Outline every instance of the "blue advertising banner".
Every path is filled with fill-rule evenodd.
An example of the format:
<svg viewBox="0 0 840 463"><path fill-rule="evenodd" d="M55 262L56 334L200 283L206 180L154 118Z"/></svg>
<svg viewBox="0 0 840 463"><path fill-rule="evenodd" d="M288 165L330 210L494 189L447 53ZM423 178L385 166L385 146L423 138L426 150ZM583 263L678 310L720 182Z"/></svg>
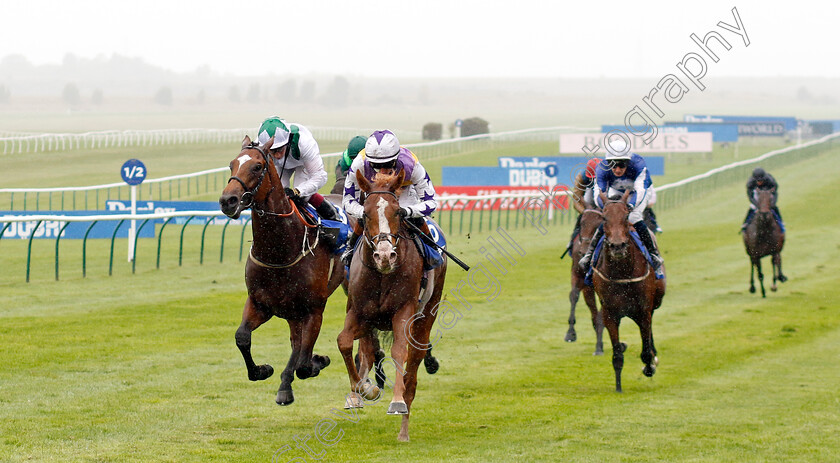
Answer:
<svg viewBox="0 0 840 463"><path fill-rule="evenodd" d="M56 221L43 221L36 231L37 220L22 222L12 222L3 234L3 239L27 239L34 234L35 239L56 239L60 230L62 239L82 239L93 222L89 221L78 222ZM75 216L106 215L117 214L117 212L99 211L0 211L0 216L5 215L25 216L36 215L56 215ZM90 230L87 238L105 238L110 239L120 221L107 220L97 222ZM127 238L130 222L127 220L122 223L116 236L120 238ZM150 238L155 236L154 226L148 225L140 231L139 237ZM7 224L0 222L0 230ZM61 230L67 224L63 231Z"/></svg>
<svg viewBox="0 0 840 463"><path fill-rule="evenodd" d="M211 225L223 225L229 221L227 217L221 215L219 203L215 201L137 201L137 214L155 213L156 214L161 213L187 211L211 211L220 212L220 216L212 220ZM130 201L124 200L110 200L106 201L106 209L111 212L130 213ZM190 225L197 224L203 225L208 218L205 217L191 219ZM177 217L169 223L182 224L186 223L189 217ZM241 217L236 220L231 220L231 225L244 224L248 217ZM167 219L155 219L155 223L162 223Z"/></svg>
<svg viewBox="0 0 840 463"><path fill-rule="evenodd" d="M805 122L810 133L811 134L821 136L828 135L834 133L840 132L840 120L807 120Z"/></svg>
<svg viewBox="0 0 840 463"><path fill-rule="evenodd" d="M794 117L753 116L711 115L687 115L684 115L684 122L706 122L729 123L734 123L738 124L745 123L780 123L784 124L784 131L793 131L797 129L798 125L798 120Z"/></svg>
<svg viewBox="0 0 840 463"><path fill-rule="evenodd" d="M696 123L674 122L665 122L663 127L658 128L661 132L665 133L678 132L676 133L695 132L711 132L713 137L713 142L738 142L738 125L725 123ZM605 128L610 126L602 126Z"/></svg>
<svg viewBox="0 0 840 463"><path fill-rule="evenodd" d="M584 156L551 156L549 157L499 157L499 167L463 167L443 166L442 171L441 185L452 186L540 186L571 185L573 177L585 169L586 162L592 158ZM664 156L644 156L650 175L664 175Z"/></svg>

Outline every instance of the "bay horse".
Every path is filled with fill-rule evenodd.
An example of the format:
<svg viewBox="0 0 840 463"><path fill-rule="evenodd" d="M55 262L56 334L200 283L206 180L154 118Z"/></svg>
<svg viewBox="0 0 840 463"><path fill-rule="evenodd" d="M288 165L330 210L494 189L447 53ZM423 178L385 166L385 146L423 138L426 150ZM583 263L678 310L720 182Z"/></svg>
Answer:
<svg viewBox="0 0 840 463"><path fill-rule="evenodd" d="M579 267L578 263L590 244L593 235L604 219L601 211L594 209L585 209L581 214L580 231L572 243L571 254L572 259L571 272L571 289L569 295L569 299L571 306L570 315L568 321L569 327L565 337L565 342L575 342L577 338L575 327L576 320L575 315L575 309L581 293L583 293L585 302L591 313L592 324L596 334L596 346L593 355L603 355L603 344L602 337L604 326L601 313L598 308L593 288L584 282L586 272Z"/></svg>
<svg viewBox="0 0 840 463"><path fill-rule="evenodd" d="M285 319L289 326L292 351L288 362L281 375L281 383L276 396L277 405L290 405L294 400L292 385L295 374L301 379L313 377L330 364L330 357L313 354L313 349L321 328L323 313L327 299L344 280L344 267L320 237L320 230L305 221L296 205L286 194L272 159L272 139L260 147L246 135L241 151L230 164L231 176L219 199L222 213L236 220L244 209L251 208L253 241L245 268L245 280L248 294L244 307L241 323L235 334L235 340L245 362L249 380L254 381L265 380L273 374L273 367L267 364L256 365L251 356L251 332L274 316Z"/></svg>
<svg viewBox="0 0 840 463"><path fill-rule="evenodd" d="M762 297L766 297L763 281L764 276L761 267L761 258L770 255L772 256L773 283L770 289L775 292L777 288L776 281L785 282L788 278L782 273L781 260L781 254L784 244L785 236L775 218L772 209L775 204L774 188L767 190L756 190L757 198L757 209L755 215L744 231L743 236L746 252L750 259L751 264L750 287L750 293L755 293L754 274L757 268Z"/></svg>
<svg viewBox="0 0 840 463"><path fill-rule="evenodd" d="M619 341L619 326L622 317L629 317L639 326L642 343L641 359L644 364L643 374L649 377L654 375L658 361L652 331L652 321L653 311L660 306L665 293L665 277L658 280L640 249L631 240L628 217L630 210L626 201L633 190L629 190L618 200L608 200L605 194L601 193L603 203L604 227L604 239L598 261L593 262L593 279L594 289L600 300L604 324L609 334L613 350L612 360L616 382L616 392L622 392L621 379L626 344Z"/></svg>
<svg viewBox="0 0 840 463"><path fill-rule="evenodd" d="M401 170L397 175L380 173L371 184L360 171L356 171L358 183L366 196L364 203L364 230L362 240L349 269L349 290L344 328L336 339L349 375L351 389L345 408L362 408L362 399L377 402L382 393L378 387L367 383L366 377L373 359L373 330L393 331L391 358L396 368L392 399L386 414L403 415L398 440L409 441L408 425L411 407L416 392L418 367L428 349L430 333L436 317L445 279L447 260L433 272L423 296L426 303L421 306L419 300L424 269L421 256L397 213L399 209L398 193L406 174ZM360 372L356 367L353 357L353 342L359 338Z"/></svg>

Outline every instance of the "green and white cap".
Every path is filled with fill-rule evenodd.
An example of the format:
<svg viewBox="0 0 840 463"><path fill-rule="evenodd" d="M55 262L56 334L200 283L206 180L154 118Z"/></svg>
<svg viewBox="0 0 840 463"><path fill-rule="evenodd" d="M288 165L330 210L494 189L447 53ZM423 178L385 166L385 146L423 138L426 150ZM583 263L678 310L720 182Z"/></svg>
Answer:
<svg viewBox="0 0 840 463"><path fill-rule="evenodd" d="M274 137L273 145L268 148L271 149L275 149L283 146L288 143L290 135L290 130L286 122L277 116L271 116L263 121L258 130L258 140L260 145L264 145L266 143L273 137Z"/></svg>

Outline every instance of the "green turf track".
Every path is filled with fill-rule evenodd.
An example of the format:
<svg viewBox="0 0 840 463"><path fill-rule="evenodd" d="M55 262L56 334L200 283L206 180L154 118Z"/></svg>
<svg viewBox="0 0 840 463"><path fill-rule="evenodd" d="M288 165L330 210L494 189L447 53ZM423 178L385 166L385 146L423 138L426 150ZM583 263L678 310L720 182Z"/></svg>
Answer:
<svg viewBox="0 0 840 463"><path fill-rule="evenodd" d="M491 301L469 289L463 291L472 306L434 349L442 368L435 377L421 373L412 415L410 444L396 442L399 418L385 415L388 399L362 410L356 423L335 417L343 437L330 448L310 439L312 450L325 461L593 461L686 461L695 462L836 461L840 450L840 395L840 305L840 211L832 200L840 195L838 150L776 172L788 233L783 266L790 280L765 299L747 292L749 267L737 229L747 207L742 185L733 185L659 214L665 233L660 238L668 271L668 292L653 324L661 365L652 380L641 375L638 330L626 319L621 332L628 345L622 394L616 394L609 356L593 357L594 338L583 307L578 312L578 343L565 344L569 260L558 261L570 227L554 227L544 237L531 229L510 232L528 254L499 279L499 295ZM0 256L0 461L271 461L272 452L288 444L293 450L278 461L316 461L295 447L295 436L311 435L316 424L342 406L349 384L334 341L342 323L345 299L340 293L331 298L316 351L330 356L334 363L317 378L295 382L296 403L284 409L273 404L279 375L258 383L249 382L233 337L244 301L243 266L231 254L197 265L197 249L189 247L183 269L169 252L160 270L154 270L148 253L134 276L122 257L113 277L106 277L101 254L91 276L83 281L76 270L65 270L60 282L51 281L53 245L36 241L38 278L28 285L22 282L25 242L1 241ZM270 362L279 372L288 356L288 329L282 320L272 320L253 334L254 355L258 363ZM478 264L484 236L451 237L451 248L471 264ZM447 287L453 288L466 274L451 264Z"/></svg>

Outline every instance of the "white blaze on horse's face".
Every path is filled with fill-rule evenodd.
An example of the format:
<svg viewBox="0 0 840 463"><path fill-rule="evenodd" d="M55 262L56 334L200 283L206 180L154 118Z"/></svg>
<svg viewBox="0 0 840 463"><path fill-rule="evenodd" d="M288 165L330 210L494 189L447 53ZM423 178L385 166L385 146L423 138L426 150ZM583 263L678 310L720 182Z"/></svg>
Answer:
<svg viewBox="0 0 840 463"><path fill-rule="evenodd" d="M239 168L237 169L241 169L243 165L247 162L251 160L251 157L245 154L244 154L237 158L237 161L239 161Z"/></svg>
<svg viewBox="0 0 840 463"><path fill-rule="evenodd" d="M377 265L380 270L390 270L396 265L396 253L389 237L378 241L374 250L374 259ZM376 205L378 214L379 233L389 235L391 232L389 223L385 211L389 203L384 198L380 197Z"/></svg>

